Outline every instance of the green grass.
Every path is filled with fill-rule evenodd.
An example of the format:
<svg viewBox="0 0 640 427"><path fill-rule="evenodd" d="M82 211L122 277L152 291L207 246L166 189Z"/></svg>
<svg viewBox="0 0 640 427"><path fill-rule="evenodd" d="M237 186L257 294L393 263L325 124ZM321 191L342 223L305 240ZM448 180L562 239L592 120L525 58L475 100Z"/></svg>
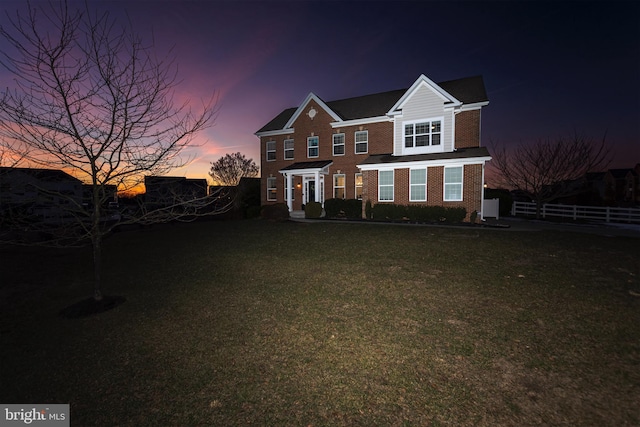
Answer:
<svg viewBox="0 0 640 427"><path fill-rule="evenodd" d="M545 425L619 426L640 424L640 298L632 294L640 293L640 243L637 239L579 234L339 223L276 223L257 220L172 225L113 235L105 245L105 294L126 296L127 302L111 311L75 321L59 317L59 310L92 294L89 250L0 249L0 330L1 336L0 403L71 403L72 425L155 425L180 426L283 425L504 426Z"/></svg>

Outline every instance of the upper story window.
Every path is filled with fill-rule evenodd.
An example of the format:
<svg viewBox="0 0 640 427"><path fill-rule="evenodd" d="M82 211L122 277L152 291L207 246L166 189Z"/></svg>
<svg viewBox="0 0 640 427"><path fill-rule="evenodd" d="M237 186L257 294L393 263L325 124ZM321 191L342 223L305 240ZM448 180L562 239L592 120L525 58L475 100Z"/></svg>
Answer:
<svg viewBox="0 0 640 427"><path fill-rule="evenodd" d="M308 157L311 158L318 157L319 155L319 137L317 136L307 137L308 147Z"/></svg>
<svg viewBox="0 0 640 427"><path fill-rule="evenodd" d="M334 156L343 155L345 154L345 137L344 133L339 133L341 134L334 134L333 137L333 154Z"/></svg>
<svg viewBox="0 0 640 427"><path fill-rule="evenodd" d="M266 144L266 160L269 161L275 161L276 159L276 142L274 141L268 141Z"/></svg>
<svg viewBox="0 0 640 427"><path fill-rule="evenodd" d="M355 133L355 153L358 154L367 153L368 151L368 131L358 131L356 132Z"/></svg>
<svg viewBox="0 0 640 427"><path fill-rule="evenodd" d="M294 140L292 139L286 139L284 142L284 158L285 160L289 160L294 159Z"/></svg>
<svg viewBox="0 0 640 427"><path fill-rule="evenodd" d="M456 166L454 167L444 167L444 201L463 201L463 166Z"/></svg>
<svg viewBox="0 0 640 427"><path fill-rule="evenodd" d="M410 123L405 123L404 128L404 148L411 148L435 146L439 146L441 143L442 129L442 122L441 118L436 120L428 120Z"/></svg>

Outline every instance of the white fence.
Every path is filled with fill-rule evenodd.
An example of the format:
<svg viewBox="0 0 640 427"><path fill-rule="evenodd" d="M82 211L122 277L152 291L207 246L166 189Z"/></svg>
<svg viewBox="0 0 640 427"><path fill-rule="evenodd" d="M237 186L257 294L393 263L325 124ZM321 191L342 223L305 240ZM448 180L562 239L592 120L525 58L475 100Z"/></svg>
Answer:
<svg viewBox="0 0 640 427"><path fill-rule="evenodd" d="M541 214L542 218L551 217L560 217L571 218L574 220L596 220L610 222L640 223L640 209L635 208L602 207L569 205L549 204L542 205ZM512 208L512 215L517 216L517 215L536 216L536 204L525 202L514 202Z"/></svg>

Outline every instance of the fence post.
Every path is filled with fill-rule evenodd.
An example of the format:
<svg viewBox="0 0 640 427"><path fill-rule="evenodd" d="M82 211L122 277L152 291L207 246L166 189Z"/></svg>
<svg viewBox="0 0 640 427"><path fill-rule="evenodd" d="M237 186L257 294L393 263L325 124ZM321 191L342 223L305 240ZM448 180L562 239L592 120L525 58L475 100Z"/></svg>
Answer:
<svg viewBox="0 0 640 427"><path fill-rule="evenodd" d="M577 218L577 207L575 204L573 207L573 220L575 221Z"/></svg>
<svg viewBox="0 0 640 427"><path fill-rule="evenodd" d="M606 210L606 222L610 222L610 209L607 205Z"/></svg>

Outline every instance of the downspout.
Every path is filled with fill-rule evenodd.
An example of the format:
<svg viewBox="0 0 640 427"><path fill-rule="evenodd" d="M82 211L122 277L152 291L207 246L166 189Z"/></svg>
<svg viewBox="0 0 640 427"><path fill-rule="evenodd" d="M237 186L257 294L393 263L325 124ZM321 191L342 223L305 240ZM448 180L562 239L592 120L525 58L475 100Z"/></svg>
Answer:
<svg viewBox="0 0 640 427"><path fill-rule="evenodd" d="M484 222L484 205L485 189L484 184L485 186L485 168L486 162L483 161L482 166L481 190L481 205L480 220Z"/></svg>

